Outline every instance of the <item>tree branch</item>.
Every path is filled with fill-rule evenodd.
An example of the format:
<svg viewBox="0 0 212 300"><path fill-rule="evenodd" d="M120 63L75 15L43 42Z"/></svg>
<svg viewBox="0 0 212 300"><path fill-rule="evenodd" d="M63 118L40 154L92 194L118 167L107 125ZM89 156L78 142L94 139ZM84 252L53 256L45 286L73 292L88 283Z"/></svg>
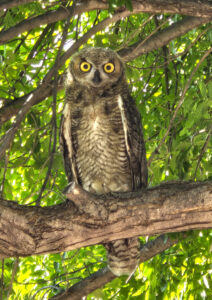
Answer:
<svg viewBox="0 0 212 300"><path fill-rule="evenodd" d="M103 0L98 0L88 1L80 1L77 6L73 9L73 7L61 7L57 10L48 12L42 15L37 16L33 18L25 20L21 22L15 26L8 29L0 33L0 44L3 44L14 38L16 36L26 31L28 31L39 26L52 23L66 18L70 15L75 16L73 15L79 14L93 10L99 9L103 10L108 8L108 3ZM203 0L202 1L188 0L154 0L156 1L148 0L141 0L139 1L132 1L133 7L133 13L143 12L154 13L166 13L188 15L192 16L209 18L212 17L212 9L211 2Z"/></svg>
<svg viewBox="0 0 212 300"><path fill-rule="evenodd" d="M94 196L82 190L78 187L74 188L73 192L66 196L73 201L67 201L59 205L48 207L34 207L22 206L10 201L0 200L0 258L15 256L27 256L37 254L52 253L71 250L90 245L102 243L118 239L132 237L142 235L152 235L164 233L184 231L194 229L212 228L212 182L198 183L182 183L167 183L157 187L135 193L114 194L109 197Z"/></svg>
<svg viewBox="0 0 212 300"><path fill-rule="evenodd" d="M65 18L70 17L81 14L84 12L87 12L91 10L99 9L103 8L107 8L107 7L106 3L102 6L101 2L97 7L97 1L85 1L80 4L81 5L76 5L69 7L61 7L58 9L53 11L49 11L42 15L37 16L33 18L27 19L12 27L0 33L0 45L6 43L18 35L26 31L29 31L33 29L42 25L45 25L53 23L62 20L67 19Z"/></svg>
<svg viewBox="0 0 212 300"><path fill-rule="evenodd" d="M24 103L23 104L21 109L19 109L15 120L11 127L6 133L1 140L0 147L0 159L4 154L5 152L9 147L14 137L16 132L24 118L27 113L33 105L35 105L40 97L44 97L44 100L49 94L49 90L50 88L48 83L43 83L41 86L31 93L24 97L23 98ZM14 114L14 109L13 112Z"/></svg>
<svg viewBox="0 0 212 300"><path fill-rule="evenodd" d="M211 1L203 0L197 1L199 0L153 0L155 1L147 0L140 0L138 1L134 0L132 1L133 5L133 9L137 7L141 7L139 8L144 12L150 12L155 14L159 13L163 13L178 14L194 16L199 17L211 17L212 15L212 10Z"/></svg>
<svg viewBox="0 0 212 300"><path fill-rule="evenodd" d="M15 0L7 1L9 0L4 0L0 2L0 10L12 8L17 6L22 5L29 3L34 2L34 0Z"/></svg>
<svg viewBox="0 0 212 300"><path fill-rule="evenodd" d="M205 23L207 23L212 19L191 17L187 17L179 21L160 31L151 36L144 41L139 41L132 45L126 48L119 51L119 55L122 57L125 62L130 61L141 55L160 48L166 45L172 40Z"/></svg>
<svg viewBox="0 0 212 300"><path fill-rule="evenodd" d="M35 90L19 98L12 100L7 99L8 103L0 109L0 126L2 125L15 115L17 115L20 110L23 106L25 102L30 96L32 94L36 91ZM46 98L51 96L53 92L53 82L50 82L48 86L44 89L42 88L43 84L41 84L38 88L36 95L36 99L35 104L36 104L43 101ZM60 85L58 88L58 89L62 89L64 85Z"/></svg>
<svg viewBox="0 0 212 300"><path fill-rule="evenodd" d="M177 37L202 24L208 20L202 18L188 17L183 20L178 22L163 30L153 35L144 42L140 42L135 44L128 48L123 49L118 53L122 57L125 62L132 60L138 56L156 49L161 47L165 45L169 42ZM67 50L61 58L61 62L60 65L64 64L66 59L68 59L82 44L86 42L88 38L100 30L102 30L112 22L114 22L122 18L126 12L112 16L110 23L108 19L104 20L97 25L92 28L87 34L80 39L71 47ZM27 95L9 102L10 103L0 109L0 126L7 121L13 116L17 114L22 106L29 95ZM45 87L45 93L43 93L43 83L38 87L37 94L36 104L42 101L47 97L52 95L53 88L50 82L47 89ZM54 71L52 68L46 76L46 81L50 79L50 71L53 75ZM62 88L62 84L59 88Z"/></svg>
<svg viewBox="0 0 212 300"><path fill-rule="evenodd" d="M82 298L95 290L100 288L110 281L114 279L115 275L106 267L105 267L92 274L92 275L84 279L70 287L69 289L64 292L62 292L56 296L51 298L55 300L77 300ZM146 261L169 248L179 241L176 239L167 238L164 234L153 240L148 242L141 247L140 254L140 263Z"/></svg>

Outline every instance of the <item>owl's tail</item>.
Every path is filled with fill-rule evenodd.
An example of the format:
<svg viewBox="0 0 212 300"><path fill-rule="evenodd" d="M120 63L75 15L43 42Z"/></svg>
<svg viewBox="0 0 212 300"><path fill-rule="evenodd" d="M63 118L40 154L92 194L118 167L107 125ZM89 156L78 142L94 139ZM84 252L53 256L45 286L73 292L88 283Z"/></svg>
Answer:
<svg viewBox="0 0 212 300"><path fill-rule="evenodd" d="M105 245L106 248L108 252L108 266L111 271L117 276L125 275L129 275L135 270L138 265L139 257L139 242L138 238L131 238L127 239L124 239L113 241Z"/></svg>

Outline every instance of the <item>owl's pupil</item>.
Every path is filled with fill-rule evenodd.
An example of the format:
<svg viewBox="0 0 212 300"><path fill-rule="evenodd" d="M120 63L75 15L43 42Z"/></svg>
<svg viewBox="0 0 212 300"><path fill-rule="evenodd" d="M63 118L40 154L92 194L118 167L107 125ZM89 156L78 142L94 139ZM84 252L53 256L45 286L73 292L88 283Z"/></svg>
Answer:
<svg viewBox="0 0 212 300"><path fill-rule="evenodd" d="M106 66L106 68L109 72L111 70L111 66Z"/></svg>
<svg viewBox="0 0 212 300"><path fill-rule="evenodd" d="M84 64L84 68L87 69L88 69L88 64Z"/></svg>

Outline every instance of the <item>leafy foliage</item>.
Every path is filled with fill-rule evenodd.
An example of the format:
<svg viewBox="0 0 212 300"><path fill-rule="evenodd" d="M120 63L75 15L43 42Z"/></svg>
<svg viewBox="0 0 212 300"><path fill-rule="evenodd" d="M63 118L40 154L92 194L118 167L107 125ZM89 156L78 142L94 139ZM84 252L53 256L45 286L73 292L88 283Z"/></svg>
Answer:
<svg viewBox="0 0 212 300"><path fill-rule="evenodd" d="M210 25L206 24L190 31L158 49L139 56L126 64L126 74L135 99L143 120L147 153L149 161L149 185L153 186L165 180L212 180L212 76L211 56L207 55L193 74L195 68L209 49L212 41L212 30ZM46 75L56 63L58 52L66 53L72 45L106 47L119 51L145 40L155 32L161 31L182 19L180 15L164 15L152 16L143 13L130 15L104 27L82 44L78 43L94 26L99 24L109 16L121 5L132 11L132 1L113 1L109 0L109 10L94 10L63 20L58 20L49 24L40 25L25 31L4 44L0 45L0 105L1 109L9 107L21 109L23 102L18 100L36 90L43 82ZM1 192L5 199L16 201L21 204L49 206L63 201L62 191L67 182L64 172L62 157L59 150L58 137L59 123L64 101L64 91L59 85L69 61L67 59L52 76L58 83L56 100L54 93L33 106L27 114L4 157L0 162ZM134 277L127 283L125 277L117 278L101 289L87 296L88 299L208 299L212 297L211 262L211 253L212 233L208 230L189 233L187 238L163 253L140 265ZM87 277L106 264L106 253L101 245L63 253L2 260L0 264L1 276L0 282L1 290L0 295L1 299L46 299ZM1 12L0 26L2 31L16 26L21 22L58 9L61 5L68 6L72 5L71 1L50 1L35 2L15 7ZM11 127L14 117L9 119L2 125L1 136ZM167 131L175 112L176 116L168 132ZM68 28L65 44L61 43ZM167 137L160 143L167 132Z"/></svg>

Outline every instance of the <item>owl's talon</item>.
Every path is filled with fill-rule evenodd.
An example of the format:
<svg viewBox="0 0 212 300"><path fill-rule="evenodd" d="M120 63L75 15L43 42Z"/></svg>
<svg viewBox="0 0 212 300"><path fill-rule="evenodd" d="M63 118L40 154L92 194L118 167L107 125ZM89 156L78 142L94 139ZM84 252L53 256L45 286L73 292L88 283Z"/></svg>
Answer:
<svg viewBox="0 0 212 300"><path fill-rule="evenodd" d="M71 181L73 182L69 182L67 186L64 188L63 193L63 194L67 195L65 194L71 193L72 193L72 192L76 185L75 182Z"/></svg>
<svg viewBox="0 0 212 300"><path fill-rule="evenodd" d="M72 201L78 208L84 211L84 209L88 203L89 201L89 193L88 193L84 190L77 184L75 182L71 182L67 187L65 194L68 200Z"/></svg>

